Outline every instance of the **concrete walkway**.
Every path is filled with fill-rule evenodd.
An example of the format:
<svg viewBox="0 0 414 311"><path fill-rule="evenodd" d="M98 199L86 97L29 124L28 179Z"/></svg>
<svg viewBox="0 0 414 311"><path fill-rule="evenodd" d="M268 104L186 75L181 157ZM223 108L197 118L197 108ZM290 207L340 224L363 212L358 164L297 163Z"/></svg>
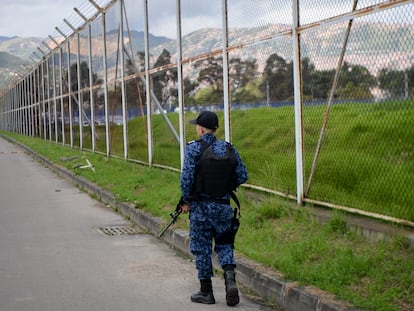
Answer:
<svg viewBox="0 0 414 311"><path fill-rule="evenodd" d="M198 305L190 302L190 294L199 287L194 265L191 260L178 256L172 248L152 235L142 233L139 228L74 186L68 181L42 165L23 149L0 138L0 311L84 311L171 310L228 310L225 301L223 280L219 276L214 278L213 283L217 302L215 306ZM270 310L243 295L236 310ZM119 235L108 236L103 232L112 232L114 228ZM124 234L129 230L137 230L136 234L130 235Z"/></svg>

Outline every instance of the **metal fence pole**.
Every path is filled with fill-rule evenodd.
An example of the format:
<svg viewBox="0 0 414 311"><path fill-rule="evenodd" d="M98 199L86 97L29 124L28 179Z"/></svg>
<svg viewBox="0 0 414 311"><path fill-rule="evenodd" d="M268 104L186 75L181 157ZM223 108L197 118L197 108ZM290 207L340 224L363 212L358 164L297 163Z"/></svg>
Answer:
<svg viewBox="0 0 414 311"><path fill-rule="evenodd" d="M70 141L70 145L72 148L74 143L73 126L73 120L72 99L72 93L71 78L72 80L71 73L71 58L70 45L70 41L71 40L67 39L67 67L68 73L67 77L68 97L68 103L69 123Z"/></svg>
<svg viewBox="0 0 414 311"><path fill-rule="evenodd" d="M302 104L302 89L301 70L300 47L300 35L298 31L299 23L299 0L293 0L293 23L292 27L293 59L294 89L294 99L295 121L295 132L296 154L296 173L297 203L302 204L304 196L304 182L303 149L303 127Z"/></svg>
<svg viewBox="0 0 414 311"><path fill-rule="evenodd" d="M225 141L231 142L230 110L229 83L229 79L228 54L227 50L228 44L228 30L227 7L227 0L222 0L222 21L223 33L222 51L223 67L222 65L223 72L223 88L224 110L224 123Z"/></svg>
<svg viewBox="0 0 414 311"><path fill-rule="evenodd" d="M91 140L92 152L95 152L96 148L95 125L95 113L93 87L93 78L92 57L92 50L91 25L92 24L88 23L88 52L89 74L89 86L90 90L89 92L90 114L91 112L90 118Z"/></svg>
<svg viewBox="0 0 414 311"><path fill-rule="evenodd" d="M33 112L33 101L32 90L33 92L32 83L32 73L29 73L27 77L28 81L27 90L27 108L28 118L27 120L29 124L28 129L28 136L32 136L33 137Z"/></svg>
<svg viewBox="0 0 414 311"><path fill-rule="evenodd" d="M23 107L22 105L23 111L23 125L24 129L23 134L27 136L29 136L28 119L28 77L27 75L24 79L23 90Z"/></svg>
<svg viewBox="0 0 414 311"><path fill-rule="evenodd" d="M41 118L40 99L40 88L39 75L40 69L38 65L35 71L36 74L35 77L36 84L35 89L36 107L38 107L37 110L36 123L37 131L37 135L35 136L41 137L42 133L41 126L41 121L40 116Z"/></svg>
<svg viewBox="0 0 414 311"><path fill-rule="evenodd" d="M72 96L72 88L71 61L71 47L69 38L68 37L67 41L68 59L67 57L68 73L68 79L67 83L68 91L68 96L69 114L69 118L70 138L70 145L72 148L74 144L73 121L73 117ZM66 19L62 20L75 32L76 28L71 25Z"/></svg>
<svg viewBox="0 0 414 311"><path fill-rule="evenodd" d="M110 136L109 125L109 116L108 95L108 88L107 84L108 82L107 61L106 35L106 13L102 13L102 25L103 47L103 59L104 81L104 96L105 118L105 126L106 148L106 155L109 156L110 152L110 139L109 134Z"/></svg>
<svg viewBox="0 0 414 311"><path fill-rule="evenodd" d="M47 135L46 112L45 107L46 109L45 102L45 77L44 73L45 61L44 57L43 60L41 64L41 71L42 95L42 110L43 116L42 114L43 120L43 137L45 141L47 139Z"/></svg>
<svg viewBox="0 0 414 311"><path fill-rule="evenodd" d="M22 134L21 125L21 106L22 90L21 86L23 82L23 80L20 80L22 81L18 83L16 87L18 94L16 100L17 100L16 105L16 132L20 134Z"/></svg>
<svg viewBox="0 0 414 311"><path fill-rule="evenodd" d="M55 55L53 51L52 51L51 55L52 59L52 68L53 88L53 105L54 121L55 141L57 144L58 142L58 138L57 113L57 107L56 88L56 72Z"/></svg>
<svg viewBox="0 0 414 311"><path fill-rule="evenodd" d="M144 34L145 56L145 85L146 91L147 113L148 149L148 162L150 167L153 162L153 143L152 120L152 111L151 90L149 70L150 55L149 48L149 34L148 23L149 19L148 14L148 0L144 0L144 18L145 22L144 29Z"/></svg>
<svg viewBox="0 0 414 311"><path fill-rule="evenodd" d="M32 132L32 136L35 137L36 135L36 111L37 113L36 105L35 100L36 102L35 91L35 85L36 81L35 76L35 71L34 69L31 73L31 81L30 86L31 90L30 94L31 98L31 103L32 109L31 113L32 127L31 125Z"/></svg>
<svg viewBox="0 0 414 311"><path fill-rule="evenodd" d="M123 0L119 0L120 10L120 25L119 29L120 37L120 46L118 46L118 51L120 52L121 72L121 89L122 111L122 115L123 137L123 143L124 159L128 159L128 135L127 112L126 100L125 83L125 72L124 49L124 19Z"/></svg>
<svg viewBox="0 0 414 311"><path fill-rule="evenodd" d="M76 35L77 39L77 91L78 96L77 98L78 110L78 114L79 136L79 147L82 151L83 147L83 117L82 113L83 107L83 100L81 92L81 78L80 57L80 34L78 31Z"/></svg>
<svg viewBox="0 0 414 311"><path fill-rule="evenodd" d="M61 121L61 129L62 141L62 145L65 145L65 130L64 126L65 124L64 122L65 118L64 109L63 90L63 54L62 47L59 47L59 69L60 75L59 79L60 91L60 109L61 117L60 115Z"/></svg>
<svg viewBox="0 0 414 311"><path fill-rule="evenodd" d="M184 157L186 142L185 127L184 108L183 83L183 75L182 52L182 38L181 15L181 0L176 0L176 8L177 30L177 68L178 90L178 95L179 117L179 124L180 146L180 166L182 170L184 162Z"/></svg>

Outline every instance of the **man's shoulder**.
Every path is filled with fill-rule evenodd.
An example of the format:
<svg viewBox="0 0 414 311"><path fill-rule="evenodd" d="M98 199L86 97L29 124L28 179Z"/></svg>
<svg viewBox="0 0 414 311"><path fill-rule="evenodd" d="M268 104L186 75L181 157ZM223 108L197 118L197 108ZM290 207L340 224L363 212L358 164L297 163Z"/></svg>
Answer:
<svg viewBox="0 0 414 311"><path fill-rule="evenodd" d="M198 141L199 140L190 140L192 141L188 141L187 144L188 145L194 144L194 143Z"/></svg>
<svg viewBox="0 0 414 311"><path fill-rule="evenodd" d="M195 157L198 154L201 148L201 145L199 140L194 140L187 142L186 148L186 152L194 155Z"/></svg>

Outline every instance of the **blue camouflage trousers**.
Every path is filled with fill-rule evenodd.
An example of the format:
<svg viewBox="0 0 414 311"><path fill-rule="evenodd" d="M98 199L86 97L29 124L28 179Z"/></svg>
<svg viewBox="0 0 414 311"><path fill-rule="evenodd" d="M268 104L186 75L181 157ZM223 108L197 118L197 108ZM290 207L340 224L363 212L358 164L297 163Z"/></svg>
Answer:
<svg viewBox="0 0 414 311"><path fill-rule="evenodd" d="M198 278L201 280L213 277L212 255L213 241L230 228L233 212L230 205L212 202L202 201L191 203L190 220L190 251L196 258L195 262L198 273ZM235 262L232 244L214 244L214 250L218 257L219 262L221 266L229 264L235 265Z"/></svg>

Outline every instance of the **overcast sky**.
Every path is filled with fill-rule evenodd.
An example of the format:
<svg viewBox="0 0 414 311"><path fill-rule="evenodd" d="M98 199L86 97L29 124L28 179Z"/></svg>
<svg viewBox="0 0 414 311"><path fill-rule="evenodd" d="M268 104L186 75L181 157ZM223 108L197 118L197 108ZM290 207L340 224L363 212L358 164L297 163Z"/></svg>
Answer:
<svg viewBox="0 0 414 311"><path fill-rule="evenodd" d="M1 0L0 7L0 36L12 36L27 37L32 36L45 37L56 33L55 27L62 27L64 18L70 21L70 17L77 16L73 9L74 7L81 8L90 7L88 0ZM221 0L200 1L188 0L182 0L182 26L184 34L190 32L195 28L206 27L221 27L222 22L221 17ZM150 32L156 35L173 37L176 31L175 10L175 0L149 0L150 22ZM239 21L246 21L261 18L260 13L260 6L267 2L244 1L244 6L242 3L242 10L248 12L250 17L241 17ZM137 11L142 11L142 1L127 1L137 6ZM263 13L268 14L270 9L265 7ZM233 16L237 15L236 10L232 10ZM108 2L104 0L95 1L99 3ZM253 12L249 7L253 5L255 7Z"/></svg>
<svg viewBox="0 0 414 311"><path fill-rule="evenodd" d="M70 17L77 16L73 9L74 7L83 8L90 6L87 0L1 0L0 5L0 36L12 36L27 37L31 36L46 37L56 32L55 28L64 25L63 18L70 20ZM176 31L175 17L167 19L168 12L175 12L175 1L171 0L149 0L150 14L153 19L152 27L154 31L161 35L165 36ZM192 21L211 26L221 23L220 15L221 9L221 0L215 0L208 3L205 1L193 1L187 0L187 12L199 12L203 15L191 13L192 17L187 15L187 24L182 26L190 28L192 27L188 24ZM136 1L139 11L142 12L141 1ZM166 23L160 23L155 19L170 20ZM216 2L220 6L212 5L212 2ZM100 3L109 1L100 0Z"/></svg>
<svg viewBox="0 0 414 311"><path fill-rule="evenodd" d="M12 36L27 37L31 36L46 37L54 31L54 27L63 24L63 18L68 17L73 11L74 4L79 3L79 1L61 0L1 0L0 7L0 36Z"/></svg>
<svg viewBox="0 0 414 311"><path fill-rule="evenodd" d="M55 27L68 26L63 22L64 18L70 21L75 17L80 20L79 16L72 9L77 6L86 16L88 12L82 11L89 9L92 13L96 12L94 7L90 5L89 0L0 0L0 36L12 36L27 37L32 36L45 37L56 34ZM229 26L257 26L272 23L291 23L291 1L280 0L276 1L241 0L239 1L229 1ZM181 0L182 31L184 35L196 29L207 27L222 27L221 15L222 0L199 1L195 0ZM149 0L150 32L155 35L166 36L172 38L176 35L175 0ZM311 22L321 18L328 18L336 14L342 14L351 10L351 0L336 0L335 5L332 5L332 0L319 0L310 7L303 6L303 22ZM139 12L143 12L142 0L127 0L128 11L130 25L136 24L132 29L143 30L143 18ZM365 0L364 5L372 4L378 0ZM108 3L110 0L94 0L98 3ZM408 9L407 5L402 9Z"/></svg>

